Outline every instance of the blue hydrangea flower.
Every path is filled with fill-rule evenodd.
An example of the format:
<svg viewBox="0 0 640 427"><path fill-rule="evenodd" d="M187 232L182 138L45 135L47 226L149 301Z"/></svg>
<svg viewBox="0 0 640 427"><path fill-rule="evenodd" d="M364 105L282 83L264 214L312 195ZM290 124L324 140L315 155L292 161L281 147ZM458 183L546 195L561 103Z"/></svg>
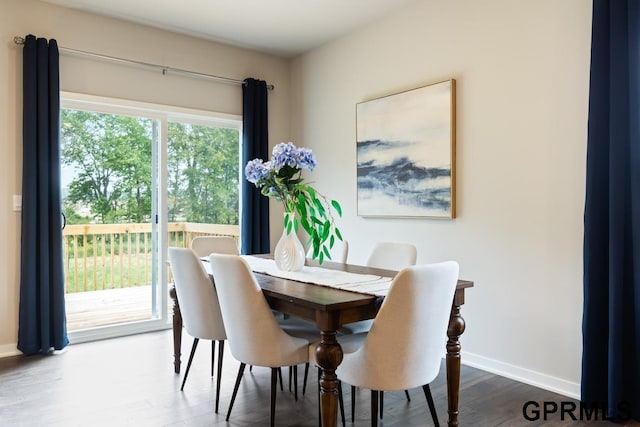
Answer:
<svg viewBox="0 0 640 427"><path fill-rule="evenodd" d="M308 169L309 171L313 171L317 164L313 151L307 148L299 148L299 167L304 169Z"/></svg>
<svg viewBox="0 0 640 427"><path fill-rule="evenodd" d="M271 166L273 167L277 173L282 167L287 166L295 168L299 167L299 151L292 142L286 143L280 143L275 146L272 152Z"/></svg>
<svg viewBox="0 0 640 427"><path fill-rule="evenodd" d="M246 179L253 184L257 183L266 177L269 173L270 166L269 162L263 163L263 159L253 159L246 164L245 171Z"/></svg>

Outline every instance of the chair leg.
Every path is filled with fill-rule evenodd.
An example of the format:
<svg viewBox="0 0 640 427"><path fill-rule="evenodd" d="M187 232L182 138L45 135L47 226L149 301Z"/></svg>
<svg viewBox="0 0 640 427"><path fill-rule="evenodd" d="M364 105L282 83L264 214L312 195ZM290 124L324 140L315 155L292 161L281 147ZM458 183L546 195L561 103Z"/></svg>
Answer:
<svg viewBox="0 0 640 427"><path fill-rule="evenodd" d="M221 384L222 368L224 349L224 341L219 339L218 344L218 363L216 389L215 413L218 413L219 405L220 392Z"/></svg>
<svg viewBox="0 0 640 427"><path fill-rule="evenodd" d="M292 390L292 373L293 367L291 366L289 366L289 376L288 381L289 392L293 391Z"/></svg>
<svg viewBox="0 0 640 427"><path fill-rule="evenodd" d="M356 422L355 421L355 404L356 388L355 386L351 386L351 401L352 419L352 423Z"/></svg>
<svg viewBox="0 0 640 427"><path fill-rule="evenodd" d="M371 426L373 427L377 427L377 420L379 396L379 392L375 390L371 390Z"/></svg>
<svg viewBox="0 0 640 427"><path fill-rule="evenodd" d="M211 343L211 375L213 378L214 374L215 354L215 340L212 340Z"/></svg>
<svg viewBox="0 0 640 427"><path fill-rule="evenodd" d="M281 391L284 391L283 388L282 372L281 368L275 368L278 372L278 376L279 378Z"/></svg>
<svg viewBox="0 0 640 427"><path fill-rule="evenodd" d="M383 417L383 409L384 395L384 391L380 391L379 394L379 414L381 420Z"/></svg>
<svg viewBox="0 0 640 427"><path fill-rule="evenodd" d="M294 393L295 401L299 400L298 399L297 379L297 365L293 366L293 373L294 389Z"/></svg>
<svg viewBox="0 0 640 427"><path fill-rule="evenodd" d="M277 381L277 371L281 370L278 368L271 368L271 391L270 396L271 394L270 403L270 427L274 427L275 423L275 415L276 393L277 389L276 385ZM280 380L281 384L282 386L282 380Z"/></svg>
<svg viewBox="0 0 640 427"><path fill-rule="evenodd" d="M426 385L423 385L423 389L429 408L431 414L434 422L435 427L439 427L439 423L434 403L430 388L428 384L424 384Z"/></svg>
<svg viewBox="0 0 640 427"><path fill-rule="evenodd" d="M409 401L410 403L411 400L408 390L405 390L405 394L407 401Z"/></svg>
<svg viewBox="0 0 640 427"><path fill-rule="evenodd" d="M309 364L308 361L305 365L305 367L303 383L302 395L304 396L305 395L307 382L309 368Z"/></svg>
<svg viewBox="0 0 640 427"><path fill-rule="evenodd" d="M226 421L229 421L231 411L236 397L237 393L242 377L246 365L245 363L241 363L239 369L234 387L234 388L229 406L226 418Z"/></svg>
<svg viewBox="0 0 640 427"><path fill-rule="evenodd" d="M187 376L188 376L191 365L199 340L198 338L194 338L194 339L187 366L183 380L180 390L182 391L186 382Z"/></svg>

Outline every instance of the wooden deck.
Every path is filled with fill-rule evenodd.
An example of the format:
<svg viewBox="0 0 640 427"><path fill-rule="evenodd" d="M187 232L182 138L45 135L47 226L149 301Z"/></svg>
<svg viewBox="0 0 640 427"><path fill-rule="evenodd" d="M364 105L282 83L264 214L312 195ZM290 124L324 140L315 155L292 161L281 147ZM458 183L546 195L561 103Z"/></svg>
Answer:
<svg viewBox="0 0 640 427"><path fill-rule="evenodd" d="M67 330L72 331L94 327L146 320L150 320L152 315L151 306L151 285L142 286L66 294L65 298L66 304Z"/></svg>

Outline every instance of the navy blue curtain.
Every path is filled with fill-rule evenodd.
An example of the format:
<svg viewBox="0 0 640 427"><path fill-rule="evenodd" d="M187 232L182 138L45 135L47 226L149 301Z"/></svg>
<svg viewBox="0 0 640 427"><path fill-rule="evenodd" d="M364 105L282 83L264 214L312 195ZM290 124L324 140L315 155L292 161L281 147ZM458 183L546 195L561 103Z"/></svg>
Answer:
<svg viewBox="0 0 640 427"><path fill-rule="evenodd" d="M249 78L244 81L243 88L243 130L242 153L242 165L255 158L260 158L266 161L269 159L268 142L267 85L265 81ZM242 193L241 250L243 254L270 253L269 230L269 202L267 197L261 195L260 190L246 180L243 167Z"/></svg>
<svg viewBox="0 0 640 427"><path fill-rule="evenodd" d="M587 158L586 200L584 218L584 273L583 352L581 390L583 403L601 406L608 416L618 420L640 417L640 3L636 0L593 0L593 11Z"/></svg>
<svg viewBox="0 0 640 427"><path fill-rule="evenodd" d="M52 350L62 349L68 344L64 297L64 281L62 247L59 146L59 123L60 107L59 84L59 55L56 41L37 38L30 34L25 41L23 55L23 154L22 211L20 290L18 349L26 354L48 353Z"/></svg>

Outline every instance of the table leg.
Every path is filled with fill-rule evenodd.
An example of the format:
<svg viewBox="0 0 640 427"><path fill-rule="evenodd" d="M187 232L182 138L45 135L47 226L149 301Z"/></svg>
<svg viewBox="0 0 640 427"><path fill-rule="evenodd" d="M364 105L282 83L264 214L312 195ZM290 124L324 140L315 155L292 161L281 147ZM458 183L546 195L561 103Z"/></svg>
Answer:
<svg viewBox="0 0 640 427"><path fill-rule="evenodd" d="M321 418L323 427L337 427L338 393L338 381L336 373L336 369L341 362L343 357L342 349L336 338L336 331L321 331L321 341L318 345L316 351L316 360L318 364L322 369L320 384Z"/></svg>
<svg viewBox="0 0 640 427"><path fill-rule="evenodd" d="M448 339L446 347L447 351L446 358L447 387L448 403L448 411L449 417L448 422L448 426L458 426L459 404L460 373L461 361L461 345L459 339L465 329L465 322L463 318L460 314L460 306L464 303L463 298L459 298L456 294L452 307L447 333Z"/></svg>
<svg viewBox="0 0 640 427"><path fill-rule="evenodd" d="M170 288L169 294L173 301L173 331L174 353L174 373L180 373L180 369L181 361L180 362L181 350L182 326L183 326L181 313L179 305L175 288L175 284Z"/></svg>

